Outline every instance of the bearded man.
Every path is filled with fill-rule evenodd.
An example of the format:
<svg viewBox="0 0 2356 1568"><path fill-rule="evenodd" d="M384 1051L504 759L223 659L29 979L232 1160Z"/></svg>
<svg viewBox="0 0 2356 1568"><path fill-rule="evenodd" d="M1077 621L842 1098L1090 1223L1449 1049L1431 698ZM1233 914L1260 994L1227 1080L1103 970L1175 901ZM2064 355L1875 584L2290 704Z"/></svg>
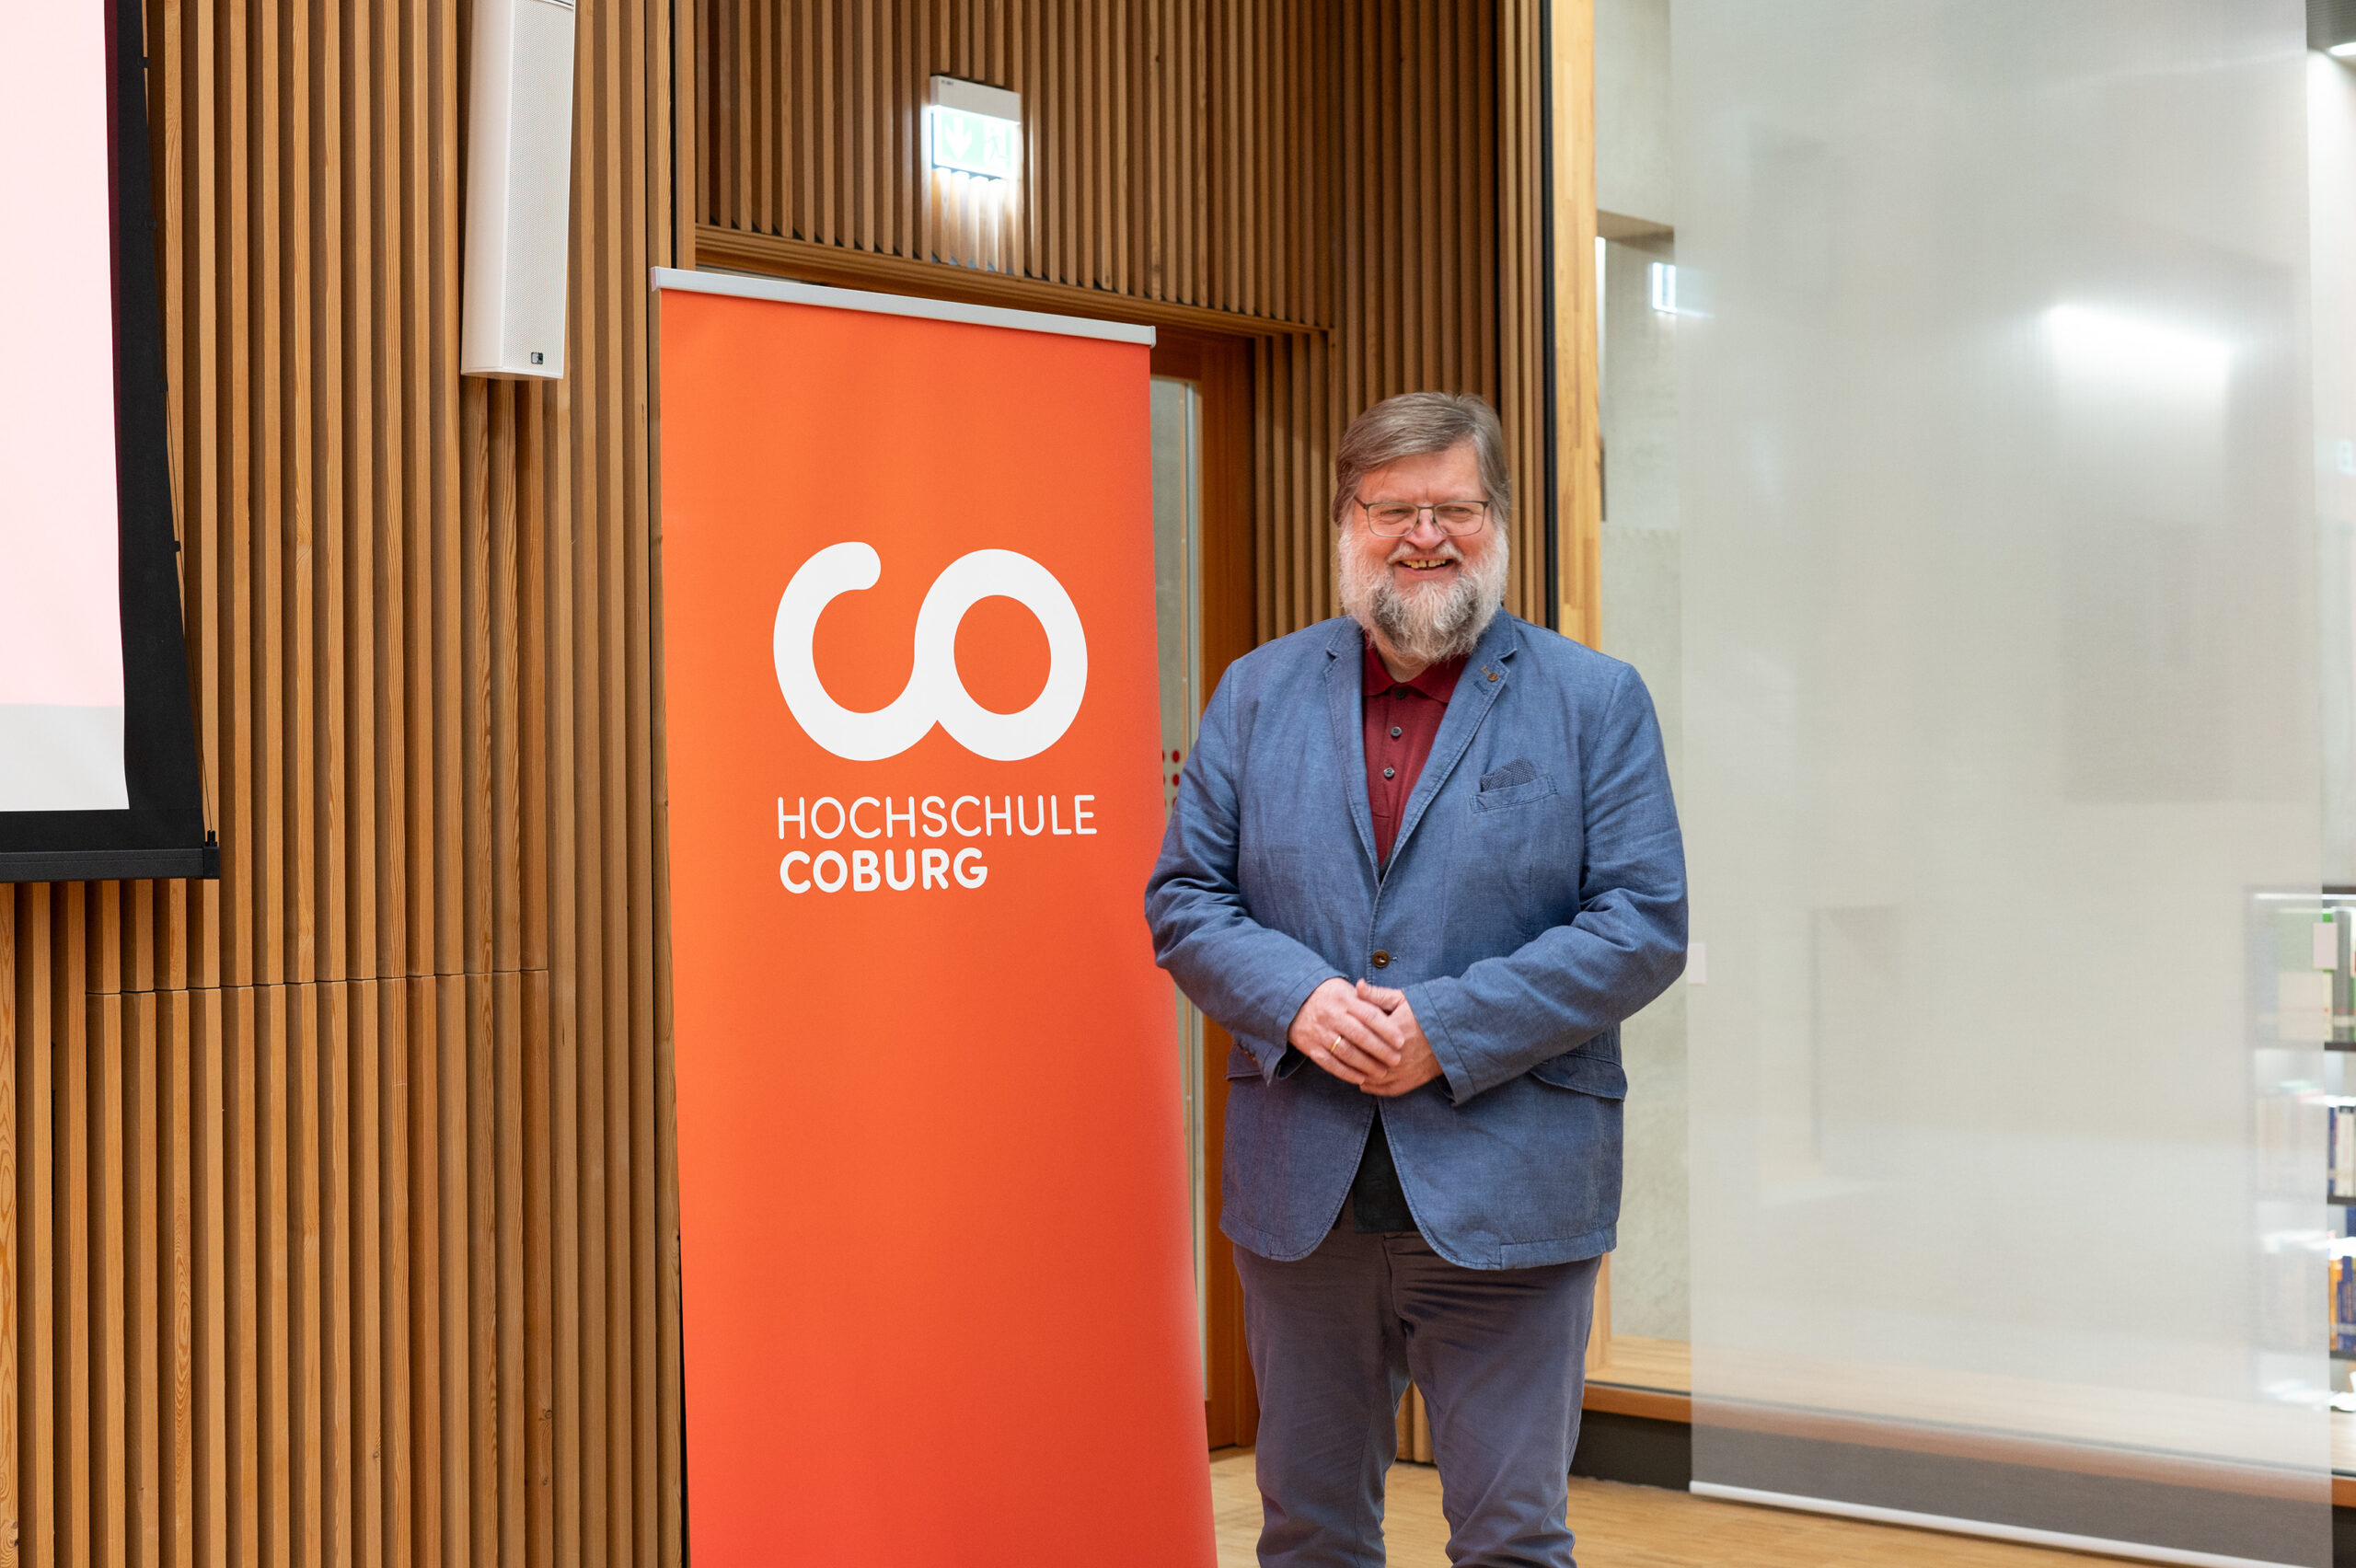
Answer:
<svg viewBox="0 0 2356 1568"><path fill-rule="evenodd" d="M1261 1404L1255 1469L1264 1501L1263 1565L1381 1565L1383 1478L1395 1455L1395 1411L1410 1379L1426 1397L1456 1564L1571 1568L1566 1482L1583 1399L1583 1358L1600 1258L1615 1244L1624 1087L1617 1026L1680 973L1687 924L1681 843L1649 694L1632 668L1502 612L1512 490L1499 421L1479 398L1421 392L1388 399L1351 423L1335 459L1336 568L1345 616L1276 640L1233 664L1208 704L1146 897L1159 963L1238 1043L1229 1061L1222 1219L1244 1287L1248 1344Z"/></svg>

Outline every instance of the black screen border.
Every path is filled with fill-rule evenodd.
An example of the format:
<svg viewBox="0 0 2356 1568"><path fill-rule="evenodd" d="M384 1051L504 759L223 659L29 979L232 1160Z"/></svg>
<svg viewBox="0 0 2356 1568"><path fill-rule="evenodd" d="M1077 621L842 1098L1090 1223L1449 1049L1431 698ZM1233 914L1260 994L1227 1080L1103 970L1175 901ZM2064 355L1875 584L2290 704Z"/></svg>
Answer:
<svg viewBox="0 0 2356 1568"><path fill-rule="evenodd" d="M205 822L181 611L178 540L172 502L145 94L144 40L139 28L121 26L122 6L109 0L106 23L110 61L110 196L119 516L120 598L125 702L124 752L128 808L121 811L0 812L0 882L218 877L219 847Z"/></svg>

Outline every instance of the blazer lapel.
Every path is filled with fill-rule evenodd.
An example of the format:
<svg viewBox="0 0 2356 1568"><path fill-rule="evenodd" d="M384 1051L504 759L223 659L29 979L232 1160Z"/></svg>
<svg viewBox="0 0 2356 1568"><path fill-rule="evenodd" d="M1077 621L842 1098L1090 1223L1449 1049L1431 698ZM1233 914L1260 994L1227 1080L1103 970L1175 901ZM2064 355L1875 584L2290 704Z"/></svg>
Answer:
<svg viewBox="0 0 2356 1568"><path fill-rule="evenodd" d="M1343 617L1328 642L1325 678L1327 705L1342 769L1345 800L1368 863L1377 870L1370 806L1366 780L1362 696L1363 634L1353 620Z"/></svg>
<svg viewBox="0 0 2356 1568"><path fill-rule="evenodd" d="M1453 692L1430 755L1403 813L1392 854L1392 863L1396 864L1423 814L1463 755L1489 709L1503 691L1509 673L1508 658L1519 649L1519 634L1511 617L1500 611L1476 646ZM1363 729L1358 730L1358 797L1364 801ZM1366 808L1369 824L1371 807Z"/></svg>

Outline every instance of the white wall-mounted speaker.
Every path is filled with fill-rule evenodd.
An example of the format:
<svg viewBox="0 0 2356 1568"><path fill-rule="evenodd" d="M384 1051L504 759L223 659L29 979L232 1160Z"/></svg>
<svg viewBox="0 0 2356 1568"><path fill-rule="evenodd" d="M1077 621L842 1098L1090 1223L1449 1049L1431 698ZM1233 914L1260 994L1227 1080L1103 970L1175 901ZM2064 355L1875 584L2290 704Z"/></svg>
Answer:
<svg viewBox="0 0 2356 1568"><path fill-rule="evenodd" d="M461 373L496 378L562 377L566 330L575 18L572 0L476 0L461 348Z"/></svg>

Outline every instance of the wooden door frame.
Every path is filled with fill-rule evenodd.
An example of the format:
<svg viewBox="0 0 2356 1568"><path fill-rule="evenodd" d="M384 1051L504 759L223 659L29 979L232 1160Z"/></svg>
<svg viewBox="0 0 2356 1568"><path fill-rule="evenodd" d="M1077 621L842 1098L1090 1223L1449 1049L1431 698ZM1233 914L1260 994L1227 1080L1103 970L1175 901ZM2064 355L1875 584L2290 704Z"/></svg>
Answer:
<svg viewBox="0 0 2356 1568"><path fill-rule="evenodd" d="M1198 523L1201 700L1206 701L1230 663L1253 648L1256 639L1253 342L1250 337L1163 327L1152 351L1152 374L1192 381L1200 391L1200 460ZM1195 1093L1202 1111L1205 1255L1206 1429L1211 1448L1250 1444L1255 1435L1259 1406L1245 1349L1242 1289L1230 1248L1218 1232L1226 1090L1224 1066L1234 1041L1228 1032L1207 1017Z"/></svg>

